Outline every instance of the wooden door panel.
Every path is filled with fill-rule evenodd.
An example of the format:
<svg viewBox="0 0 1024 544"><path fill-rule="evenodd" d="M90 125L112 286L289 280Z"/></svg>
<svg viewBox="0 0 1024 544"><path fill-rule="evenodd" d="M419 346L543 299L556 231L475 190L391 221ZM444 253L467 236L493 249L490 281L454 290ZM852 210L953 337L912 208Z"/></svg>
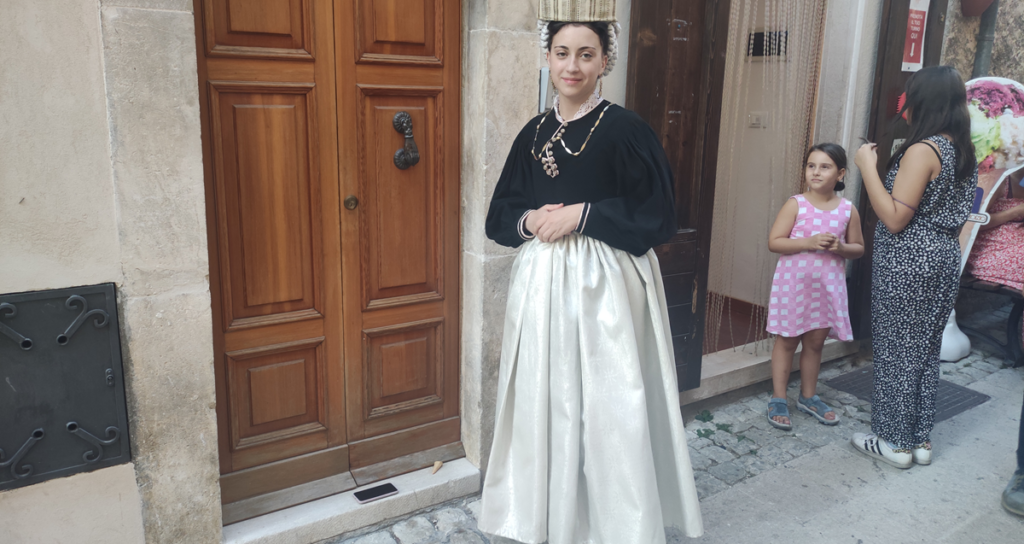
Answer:
<svg viewBox="0 0 1024 544"><path fill-rule="evenodd" d="M453 417L350 443L350 467L355 468L365 467L421 451L459 442L460 438L460 421L458 417Z"/></svg>
<svg viewBox="0 0 1024 544"><path fill-rule="evenodd" d="M391 43L424 45L426 41L427 29L431 24L422 24L430 19L426 10L432 7L433 2L425 0L370 0L366 3L372 7L373 33L373 43ZM406 17L396 16L405 13L423 14L425 17Z"/></svg>
<svg viewBox="0 0 1024 544"><path fill-rule="evenodd" d="M316 445L321 448L326 445L325 399L320 393L323 381L323 337L226 353L229 400L233 450L237 452L256 446L267 446L274 443L276 448L286 449L290 454L279 458L291 457L296 450L304 452L313 450L287 442ZM278 460L263 453L260 457L262 462ZM308 435L317 435L317 439L311 441Z"/></svg>
<svg viewBox="0 0 1024 544"><path fill-rule="evenodd" d="M691 383L695 379L699 383L700 365L687 364L695 359L699 362L702 349L702 304L695 304L695 300L701 303L700 283L697 271L698 254L697 232L692 229L682 229L667 243L655 248L658 257L664 284L678 378L681 383Z"/></svg>
<svg viewBox="0 0 1024 544"><path fill-rule="evenodd" d="M290 58L312 60L313 52L311 29L311 8L309 0L211 0L206 2L206 50L208 55L279 58Z"/></svg>
<svg viewBox="0 0 1024 544"><path fill-rule="evenodd" d="M442 317L417 322L388 326L364 331L364 374L367 378L365 425L365 436L375 436L418 424L443 419L444 348L444 330Z"/></svg>
<svg viewBox="0 0 1024 544"><path fill-rule="evenodd" d="M347 444L303 455L290 459L266 464L238 471L222 476L221 483L222 502L226 504L288 488L295 485L295 481L306 482L327 478L349 470L349 453Z"/></svg>
<svg viewBox="0 0 1024 544"><path fill-rule="evenodd" d="M227 498L245 499L232 490L268 491L259 481L265 472L255 467L274 466L274 490L347 471L347 464L336 461L338 454L347 457L341 303L340 248L333 2L329 0L194 0L208 223L221 474L236 474L227 483ZM330 451L328 458L314 454ZM316 465L316 470L295 470Z"/></svg>
<svg viewBox="0 0 1024 544"><path fill-rule="evenodd" d="M411 405L440 401L441 369L439 364L443 340L441 318L414 324L364 331L366 358L371 377L370 408L369 418L384 416L397 410L408 409Z"/></svg>
<svg viewBox="0 0 1024 544"><path fill-rule="evenodd" d="M694 288L694 280L696 276L694 272L688 272L669 275L665 275L663 278L665 288L666 298L673 301L673 305L689 305L693 303ZM671 244L665 244L670 246L669 249L674 249Z"/></svg>
<svg viewBox="0 0 1024 544"><path fill-rule="evenodd" d="M399 89L376 87L360 87L363 105L359 129L364 147L361 151L364 234L360 239L362 258L368 269L364 285L364 308L386 307L437 300L443 297L443 277L440 232L443 158L438 156L445 143L437 124L443 114L437 104L440 94L438 89ZM407 112L412 118L414 138L421 158L417 164L403 171L394 165L394 153L405 145L405 137L394 129L393 120L398 112Z"/></svg>
<svg viewBox="0 0 1024 544"><path fill-rule="evenodd" d="M632 3L628 73L627 105L647 121L661 140L674 173L675 207L678 225L677 234L666 244L657 248L665 284L680 390L696 388L700 385L703 333L716 167L730 1L724 0L673 0L665 2L636 2Z"/></svg>
<svg viewBox="0 0 1024 544"><path fill-rule="evenodd" d="M342 234L350 243L342 248L345 290L361 297L345 297L346 330L360 332L346 338L346 371L348 434L352 452L362 452L359 468L459 441L457 432L449 432L458 422L459 200L459 17L460 3L456 0L344 0L335 21L340 35L349 24L356 39L336 41L339 74L337 82L340 126L353 126L357 129L338 133L344 193L358 198L359 205L342 215ZM393 159L406 140L393 126L396 113L408 112L420 161L406 169L397 168ZM444 422L448 430L440 434L425 431ZM441 63L442 40L448 57ZM347 13L355 14L354 21L343 17Z"/></svg>
<svg viewBox="0 0 1024 544"><path fill-rule="evenodd" d="M226 336L224 347L224 352L231 352L285 343L303 339L307 339L325 336L324 323L323 319L311 319L301 321L280 323L237 330Z"/></svg>
<svg viewBox="0 0 1024 544"><path fill-rule="evenodd" d="M317 181L314 113L310 103L315 100L312 85L292 84L235 84L211 82L212 127L218 194L223 211L219 228L224 242L221 263L226 273L223 277L226 326L230 329L250 325L320 316L318 300L321 244L320 238Z"/></svg>
<svg viewBox="0 0 1024 544"><path fill-rule="evenodd" d="M444 0L355 0L356 48L359 62L418 63L441 63L443 47Z"/></svg>

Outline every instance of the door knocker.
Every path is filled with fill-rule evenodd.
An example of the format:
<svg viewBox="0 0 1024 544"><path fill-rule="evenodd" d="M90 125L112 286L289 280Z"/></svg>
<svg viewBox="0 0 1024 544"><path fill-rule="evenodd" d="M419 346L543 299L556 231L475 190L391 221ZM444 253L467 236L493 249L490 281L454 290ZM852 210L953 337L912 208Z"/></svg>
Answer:
<svg viewBox="0 0 1024 544"><path fill-rule="evenodd" d="M393 119L393 125L396 131L403 134L405 138L404 146L396 151L394 155L394 163L397 168L404 170L418 163L420 158L417 146L414 140L411 115L404 111L397 112Z"/></svg>

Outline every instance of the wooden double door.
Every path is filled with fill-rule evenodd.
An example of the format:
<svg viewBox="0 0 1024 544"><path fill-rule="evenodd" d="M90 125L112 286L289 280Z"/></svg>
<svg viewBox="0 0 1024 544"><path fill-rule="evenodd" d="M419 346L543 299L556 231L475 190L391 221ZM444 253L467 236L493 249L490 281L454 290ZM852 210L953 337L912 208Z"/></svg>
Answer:
<svg viewBox="0 0 1024 544"><path fill-rule="evenodd" d="M460 2L454 0L195 0L195 9L213 307L222 499L226 504L277 496L272 505L225 517L228 522L331 493L460 454L459 389L459 168Z"/></svg>

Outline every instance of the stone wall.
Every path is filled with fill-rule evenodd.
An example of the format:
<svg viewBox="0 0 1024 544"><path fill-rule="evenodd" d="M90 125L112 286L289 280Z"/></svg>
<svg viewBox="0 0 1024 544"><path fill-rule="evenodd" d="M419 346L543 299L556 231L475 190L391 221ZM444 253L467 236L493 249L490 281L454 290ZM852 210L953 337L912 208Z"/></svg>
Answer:
<svg viewBox="0 0 1024 544"><path fill-rule="evenodd" d="M221 524L210 296L194 22L190 0L101 0L101 12L111 149L121 251L120 307L132 442L148 543L219 542Z"/></svg>
<svg viewBox="0 0 1024 544"><path fill-rule="evenodd" d="M144 526L146 542L219 543L221 530L212 341L194 25L191 0L71 0L63 2L21 2L5 6L0 25L0 207L5 221L0 233L0 293L110 282L117 284L133 463L0 494L0 535L18 521L40 514L48 521L35 540L54 534L75 535L74 542L139 542ZM83 477L102 490L83 500L80 490ZM99 514L52 516L53 511L79 511Z"/></svg>
<svg viewBox="0 0 1024 544"><path fill-rule="evenodd" d="M1008 78L1024 83L1024 31L1024 3L1017 0L1001 0L997 16L990 71L988 75ZM961 0L949 0L941 63L955 66L966 80L971 79L976 49L976 39L981 17L963 17L961 7Z"/></svg>
<svg viewBox="0 0 1024 544"><path fill-rule="evenodd" d="M1001 0L996 25L992 56L992 71L990 75L1004 77L1024 83L1024 3L1019 0Z"/></svg>
<svg viewBox="0 0 1024 544"><path fill-rule="evenodd" d="M536 28L536 0L466 0L464 4L462 126L462 237L463 249L461 410L463 442L469 461L484 470L492 439L498 370L505 306L510 270L517 251L502 247L487 239L484 233L484 221L492 193L512 142L524 124L537 114L538 78L541 58Z"/></svg>

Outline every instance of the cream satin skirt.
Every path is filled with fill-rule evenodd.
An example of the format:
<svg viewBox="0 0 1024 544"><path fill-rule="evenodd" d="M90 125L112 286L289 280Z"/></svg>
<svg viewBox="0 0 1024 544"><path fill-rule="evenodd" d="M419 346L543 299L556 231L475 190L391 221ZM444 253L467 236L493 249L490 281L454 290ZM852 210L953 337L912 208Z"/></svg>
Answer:
<svg viewBox="0 0 1024 544"><path fill-rule="evenodd" d="M663 544L666 540L665 527L675 527L688 537L702 535L702 522L679 404L675 367L662 279L654 251L638 258L587 236L571 234L554 243L526 242L514 263L506 313L499 377L494 438L484 482L479 527L481 531L529 544Z"/></svg>

